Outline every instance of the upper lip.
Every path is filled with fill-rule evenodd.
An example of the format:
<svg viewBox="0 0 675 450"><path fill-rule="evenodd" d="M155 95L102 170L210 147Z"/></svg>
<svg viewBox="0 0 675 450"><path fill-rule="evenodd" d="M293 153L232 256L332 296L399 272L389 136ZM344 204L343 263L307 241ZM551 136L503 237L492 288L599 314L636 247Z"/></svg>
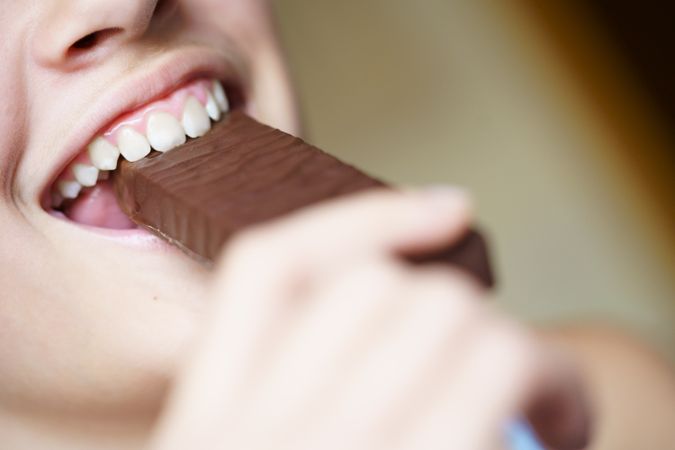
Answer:
<svg viewBox="0 0 675 450"><path fill-rule="evenodd" d="M247 98L245 82L249 77L245 76L246 69L242 61L236 60L213 50L202 48L194 48L173 51L164 55L138 72L119 81L93 104L86 119L79 127L74 128L79 131L72 136L61 155L51 176L37 192L42 192L43 202L47 191L69 163L92 141L95 136L122 114L132 111L168 94L186 82L199 77L215 78L230 86L235 85Z"/></svg>

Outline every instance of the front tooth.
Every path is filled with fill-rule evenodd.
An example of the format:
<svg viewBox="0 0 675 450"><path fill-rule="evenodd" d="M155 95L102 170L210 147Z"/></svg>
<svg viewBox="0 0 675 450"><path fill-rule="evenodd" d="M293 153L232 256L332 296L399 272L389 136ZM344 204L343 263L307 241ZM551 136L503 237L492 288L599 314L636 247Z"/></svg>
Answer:
<svg viewBox="0 0 675 450"><path fill-rule="evenodd" d="M192 138L200 137L207 133L211 127L211 123L208 115L204 107L197 99L191 96L186 101L183 113L182 124L187 135Z"/></svg>
<svg viewBox="0 0 675 450"><path fill-rule="evenodd" d="M118 136L118 146L123 157L130 162L134 162L143 158L149 154L151 150L151 146L146 137L139 133L131 127L124 127L120 132Z"/></svg>
<svg viewBox="0 0 675 450"><path fill-rule="evenodd" d="M147 131L147 137L150 144L155 150L162 152L168 151L186 142L186 137L184 129L175 117L167 113L158 112L151 115L148 120Z"/></svg>
<svg viewBox="0 0 675 450"><path fill-rule="evenodd" d="M213 96L210 92L207 92L207 97L206 110L210 118L214 121L218 121L221 117L221 113L220 109Z"/></svg>
<svg viewBox="0 0 675 450"><path fill-rule="evenodd" d="M72 172L76 180L80 184L85 187L91 187L95 185L98 179L99 169L93 166L88 164L77 163L72 166Z"/></svg>
<svg viewBox="0 0 675 450"><path fill-rule="evenodd" d="M64 180L59 182L57 186L59 192L61 196L65 199L75 199L79 194L81 190L82 186L76 181L68 181Z"/></svg>
<svg viewBox="0 0 675 450"><path fill-rule="evenodd" d="M224 89L221 83L216 79L213 84L213 92L215 100L219 107L222 112L225 113L229 111L229 102Z"/></svg>
<svg viewBox="0 0 675 450"><path fill-rule="evenodd" d="M97 137L88 147L88 151L89 157L93 165L100 170L115 170L117 166L117 162L119 157L119 150L113 145L105 139L101 137Z"/></svg>

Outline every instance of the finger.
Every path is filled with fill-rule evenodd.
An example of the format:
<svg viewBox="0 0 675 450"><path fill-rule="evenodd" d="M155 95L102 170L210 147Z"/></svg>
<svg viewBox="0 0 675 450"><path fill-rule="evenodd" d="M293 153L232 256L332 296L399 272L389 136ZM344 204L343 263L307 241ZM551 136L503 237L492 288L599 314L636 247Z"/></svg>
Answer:
<svg viewBox="0 0 675 450"><path fill-rule="evenodd" d="M246 266L249 261L242 261L246 267L244 271L237 266L223 273L211 290L211 298L215 300L205 331L188 365L177 378L158 428L156 449L212 448L212 443L222 440L222 436L236 436L239 431L235 428L239 418L237 407L243 404L242 399L253 387L261 375L260 366L274 350L279 337L285 335L293 318L303 307L296 296L283 288L274 293L271 285L273 277L265 274L265 270L271 270L270 266Z"/></svg>
<svg viewBox="0 0 675 450"><path fill-rule="evenodd" d="M364 255L370 255L374 253L389 254L437 249L458 240L465 232L471 220L470 203L466 195L455 189L437 189L418 192L374 191L325 203L244 233L225 255L225 261L234 260L243 253L256 255L260 258L270 255L270 264L311 268L325 264L331 265L344 260L352 261Z"/></svg>
<svg viewBox="0 0 675 450"><path fill-rule="evenodd" d="M364 448L390 447L394 442L372 442L385 436L394 439L399 435L401 422L397 421L417 406L420 393L427 393L429 383L436 382L439 372L446 365L443 357L460 351L461 339L473 322L479 319L483 307L476 301L473 287L459 276L455 279L446 275L421 273L413 277L398 293L406 307L405 315L389 324L362 352L337 394L338 401L325 426L337 426L348 434L364 441Z"/></svg>
<svg viewBox="0 0 675 450"><path fill-rule="evenodd" d="M419 434L429 444L434 442L444 444L443 433L452 437L452 448L478 448L489 443L484 440L499 438L504 424L526 412L542 441L550 448L558 450L581 450L589 444L591 417L579 374L567 360L553 349L535 346L533 337L528 337L523 331L505 322L496 322L477 332L476 344L466 350L468 357L450 381L450 388L428 420L426 431ZM451 424L461 424L461 429L455 429Z"/></svg>
<svg viewBox="0 0 675 450"><path fill-rule="evenodd" d="M469 220L469 204L467 198L453 190L435 191L422 193L373 192L323 205L272 224L247 232L235 239L228 249L216 275L213 290L214 297L230 299L215 312L216 321L243 314L258 322L240 321L236 329L246 332L244 326L257 330L261 324L260 320L288 306L283 304L289 298L297 298L315 282L319 273L333 273L347 261L351 262L417 246L439 244L455 239L463 233Z"/></svg>
<svg viewBox="0 0 675 450"><path fill-rule="evenodd" d="M422 448L435 449L458 448L473 450L491 448L502 436L505 423L516 414L517 406L524 396L528 386L528 375L531 371L533 356L532 346L519 330L501 321L494 320L475 327L461 355L456 355L446 372L447 381L439 384L437 397L430 408L419 416L417 423L407 441L406 448Z"/></svg>
<svg viewBox="0 0 675 450"><path fill-rule="evenodd" d="M344 274L334 275L331 281L326 280L320 292L314 294L315 299L294 324L288 336L278 347L253 397L246 400L247 406L246 411L260 423L276 423L279 427L289 430L306 429L328 405L335 402L335 386L340 384L356 356L361 354L370 346L370 342L390 320L395 320L404 313L401 303L396 301L396 297L410 277L410 271L388 261L373 260L361 263Z"/></svg>
<svg viewBox="0 0 675 450"><path fill-rule="evenodd" d="M320 238L313 243L321 243L326 237L308 232L324 229L329 231L334 230L343 240L337 240L336 251L347 243L356 248L363 246L372 249L407 251L419 247L434 247L440 243L444 244L458 238L465 230L472 219L471 203L468 195L465 191L451 187L435 187L420 190L400 191L391 191L376 190L348 198L336 200L306 211L289 220L289 225L294 228L298 236ZM315 247L311 241L308 247ZM294 222L301 224L295 228Z"/></svg>
<svg viewBox="0 0 675 450"><path fill-rule="evenodd" d="M246 435L250 430L245 429L252 421L276 428L267 430L266 435L275 434L293 419L292 413L306 396L301 394L317 391L311 385L324 377L322 357L334 357L336 349L348 342L355 329L360 329L370 316L405 277L403 269L389 262L371 261L345 279L342 274L334 274L334 286L340 286L329 298L316 300L294 309L287 292L269 299L257 280L255 284L245 283L228 272L219 287L223 302L216 307L212 318L213 324L208 330L189 366L172 392L169 411L162 420L157 448L182 448L181 443L207 442L212 433L226 433L232 437ZM332 307L321 315L314 312L321 305ZM304 318L320 316L321 320L315 321ZM265 394L251 397L252 392Z"/></svg>

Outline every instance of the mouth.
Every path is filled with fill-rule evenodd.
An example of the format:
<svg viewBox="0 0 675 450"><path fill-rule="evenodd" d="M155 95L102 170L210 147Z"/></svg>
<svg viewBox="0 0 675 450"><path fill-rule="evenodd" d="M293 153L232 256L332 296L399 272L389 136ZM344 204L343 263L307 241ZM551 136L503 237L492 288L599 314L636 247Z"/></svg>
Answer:
<svg viewBox="0 0 675 450"><path fill-rule="evenodd" d="M213 123L220 121L231 111L245 106L243 85L232 78L221 78L206 71L193 71L192 75L178 76L179 82L164 82L169 86L158 95L143 103L136 100L132 108L124 108L89 138L88 142L73 152L45 190L41 200L43 209L53 216L87 228L106 231L115 230L141 230L122 212L113 190L111 180L121 158L134 163L156 152L170 152L191 139L198 139L209 131Z"/></svg>

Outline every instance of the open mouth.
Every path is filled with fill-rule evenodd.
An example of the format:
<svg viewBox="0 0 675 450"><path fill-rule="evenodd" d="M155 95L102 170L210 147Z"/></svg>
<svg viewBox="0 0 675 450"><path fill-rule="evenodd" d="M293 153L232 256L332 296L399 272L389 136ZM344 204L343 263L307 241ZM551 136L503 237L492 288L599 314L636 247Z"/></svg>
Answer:
<svg viewBox="0 0 675 450"><path fill-rule="evenodd" d="M153 152L168 152L183 144L189 139L197 139L206 134L214 123L220 120L231 110L243 105L243 95L233 86L224 86L219 80L208 78L199 78L188 82L163 97L119 117L91 140L87 146L72 160L58 176L47 192L43 201L45 209L53 215L87 226L119 230L127 230L138 228L121 210L114 193L111 180L121 158L133 162L143 159Z"/></svg>

